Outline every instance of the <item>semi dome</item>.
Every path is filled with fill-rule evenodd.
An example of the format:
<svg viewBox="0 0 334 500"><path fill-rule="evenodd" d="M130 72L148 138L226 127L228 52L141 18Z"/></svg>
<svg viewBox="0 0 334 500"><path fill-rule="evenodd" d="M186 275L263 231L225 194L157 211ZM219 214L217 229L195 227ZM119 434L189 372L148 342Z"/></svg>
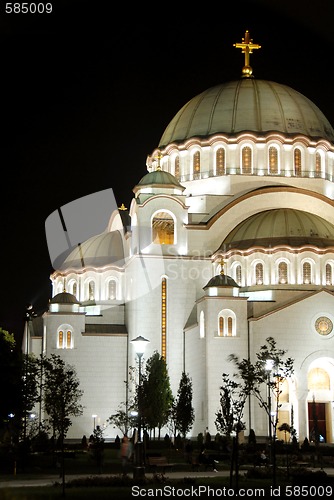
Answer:
<svg viewBox="0 0 334 500"><path fill-rule="evenodd" d="M240 80L225 83L212 87L196 96L183 106L170 122L163 134L159 144L159 149L175 142L182 142L192 137L207 137L219 133L233 135L243 132L253 132L259 134L265 134L271 132L278 132L288 135L295 135L300 134L314 138L322 138L334 142L334 131L328 120L316 105L306 97L297 91L283 84L252 78L244 78Z"/></svg>
<svg viewBox="0 0 334 500"><path fill-rule="evenodd" d="M286 245L296 248L305 245L312 245L320 248L324 248L334 246L334 225L319 216L302 211L293 209L280 208L261 212L250 217L238 225L225 239L220 247L225 251L232 249L240 249L245 250L255 246L259 246L267 248L282 245Z"/></svg>
<svg viewBox="0 0 334 500"><path fill-rule="evenodd" d="M72 294L68 292L61 292L56 295L50 300L50 304L80 304L76 297Z"/></svg>
<svg viewBox="0 0 334 500"><path fill-rule="evenodd" d="M62 270L71 268L78 269L86 267L102 267L108 265L124 265L124 253L123 242L121 234L118 230L100 234L89 239L76 247L68 256L61 267Z"/></svg>

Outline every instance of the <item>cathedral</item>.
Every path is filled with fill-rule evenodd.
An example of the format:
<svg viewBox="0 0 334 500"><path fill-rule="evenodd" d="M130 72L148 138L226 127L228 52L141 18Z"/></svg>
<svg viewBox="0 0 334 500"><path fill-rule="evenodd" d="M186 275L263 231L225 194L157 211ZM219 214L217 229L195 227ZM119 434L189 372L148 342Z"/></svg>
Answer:
<svg viewBox="0 0 334 500"><path fill-rule="evenodd" d="M91 434L96 424L103 427L105 439L113 439L122 432L107 423L108 418L130 398L134 383L129 374L131 367L139 366L133 340L140 336L148 340L142 363L157 351L166 360L172 391L176 396L182 372L186 372L192 380L195 421L188 437L195 437L207 428L214 436L223 372L233 374L234 367L228 360L230 353L256 362L256 354L269 336L294 360L294 374L282 384L279 424L293 422L299 442L311 437L315 407L320 434L327 443L334 441L334 130L322 111L305 96L287 85L255 78L251 64L256 57L254 50L260 49L247 32L235 48L242 51L244 62L238 79L218 84L195 96L181 108L162 132L159 144L146 158L147 172L133 188L133 198L129 207L117 206L101 216L94 232L61 254L59 250L51 278L52 293L46 313L28 322L23 341L23 352L47 355L56 354L75 367L83 394L83 415L74 419L67 438L78 439ZM268 416L252 398L244 414L246 437L252 428L257 436L268 436ZM113 206L111 189L104 192Z"/></svg>

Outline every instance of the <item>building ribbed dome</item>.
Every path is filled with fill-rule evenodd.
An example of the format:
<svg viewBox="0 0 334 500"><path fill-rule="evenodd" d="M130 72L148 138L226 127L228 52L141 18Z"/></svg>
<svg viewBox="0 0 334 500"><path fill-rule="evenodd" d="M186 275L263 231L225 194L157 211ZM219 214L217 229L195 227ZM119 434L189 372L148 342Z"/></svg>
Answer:
<svg viewBox="0 0 334 500"><path fill-rule="evenodd" d="M173 142L182 142L192 137L205 137L220 133L234 135L245 131L263 134L275 131L288 135L302 134L309 137L326 139L332 142L334 141L334 131L328 120L315 104L299 92L285 85L269 81L245 78L237 81L233 81L212 87L196 96L183 106L171 121L165 130L159 144L159 148L164 147Z"/></svg>
<svg viewBox="0 0 334 500"><path fill-rule="evenodd" d="M54 296L50 301L51 304L79 304L79 302L73 294L66 292L61 292Z"/></svg>
<svg viewBox="0 0 334 500"><path fill-rule="evenodd" d="M100 267L113 264L116 265L124 265L124 252L122 236L119 231L113 231L95 236L89 239L76 247L68 256L61 267L63 269L67 269L71 268L78 269L86 267Z"/></svg>
<svg viewBox="0 0 334 500"><path fill-rule="evenodd" d="M298 210L281 208L261 212L250 217L238 225L227 237L223 242L221 246L222 250L227 251L231 249L240 249L244 250L255 246L259 246L267 248L283 245L288 245L292 247L297 248L303 245L313 245L319 248L323 248L334 246L334 225L319 216Z"/></svg>
<svg viewBox="0 0 334 500"><path fill-rule="evenodd" d="M179 182L174 175L166 171L158 169L157 170L150 172L143 176L141 180L139 181L138 186L142 187L145 186L150 186L154 185L163 187L164 186L176 187L180 189L184 190L184 188Z"/></svg>

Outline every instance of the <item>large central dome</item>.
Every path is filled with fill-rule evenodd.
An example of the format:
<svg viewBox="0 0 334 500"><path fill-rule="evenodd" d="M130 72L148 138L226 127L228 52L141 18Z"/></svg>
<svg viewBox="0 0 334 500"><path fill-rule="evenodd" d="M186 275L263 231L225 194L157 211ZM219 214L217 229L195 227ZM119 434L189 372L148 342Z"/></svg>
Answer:
<svg viewBox="0 0 334 500"><path fill-rule="evenodd" d="M173 142L182 142L192 137L206 137L219 133L233 135L243 132L251 132L263 134L274 131L289 135L301 134L309 137L326 139L332 142L334 141L334 131L328 120L316 105L302 94L287 86L269 81L244 78L240 80L228 82L211 88L196 96L183 106L171 121L165 130L160 141L159 149Z"/></svg>

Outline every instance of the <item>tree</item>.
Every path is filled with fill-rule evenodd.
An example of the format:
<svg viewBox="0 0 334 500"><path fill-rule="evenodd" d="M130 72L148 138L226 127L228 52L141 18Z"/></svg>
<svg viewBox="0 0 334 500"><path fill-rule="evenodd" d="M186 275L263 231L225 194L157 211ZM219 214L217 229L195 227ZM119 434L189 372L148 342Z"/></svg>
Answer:
<svg viewBox="0 0 334 500"><path fill-rule="evenodd" d="M82 415L82 407L79 402L83 393L79 388L79 381L76 374L75 368L65 363L59 356L52 354L50 358L46 358L42 359L44 378L43 397L44 407L53 430L54 438L58 437L61 446L63 494L65 490L64 455L64 440L69 429L72 424L71 417Z"/></svg>
<svg viewBox="0 0 334 500"><path fill-rule="evenodd" d="M187 433L191 428L194 421L194 410L192 406L192 397L193 393L192 388L192 382L188 374L183 371L180 381L178 390L177 397L173 404L174 409L175 427L182 435L184 439Z"/></svg>
<svg viewBox="0 0 334 500"><path fill-rule="evenodd" d="M144 424L147 428L152 429L159 428L159 439L161 428L167 423L173 399L167 367L165 359L156 351L146 362L145 371L142 377L142 392L140 400L142 406L139 410L143 416Z"/></svg>
<svg viewBox="0 0 334 500"><path fill-rule="evenodd" d="M127 404L123 402L118 407L116 412L110 416L107 422L117 428L121 430L124 435L128 435L129 429L134 429L137 424L137 417L134 412L135 412L136 404L134 400L130 400Z"/></svg>
<svg viewBox="0 0 334 500"><path fill-rule="evenodd" d="M250 360L244 359L240 361L236 355L230 355L228 360L233 361L237 369L236 376L242 379L245 383L244 389L248 396L252 394L255 396L261 408L263 408L267 414L273 433L274 438L272 443L273 473L273 484L276 485L276 455L275 451L276 435L279 418L279 409L281 408L280 397L282 393L282 383L287 379L292 376L294 370L293 366L294 360L290 357L286 357L286 350L277 347L277 343L273 337L268 337L265 344L261 346L259 351L256 355L257 359L253 365ZM272 412L271 403L271 395L273 395L274 403L274 412ZM265 383L268 392L266 395L262 390ZM268 371L267 362L271 360L271 369Z"/></svg>

